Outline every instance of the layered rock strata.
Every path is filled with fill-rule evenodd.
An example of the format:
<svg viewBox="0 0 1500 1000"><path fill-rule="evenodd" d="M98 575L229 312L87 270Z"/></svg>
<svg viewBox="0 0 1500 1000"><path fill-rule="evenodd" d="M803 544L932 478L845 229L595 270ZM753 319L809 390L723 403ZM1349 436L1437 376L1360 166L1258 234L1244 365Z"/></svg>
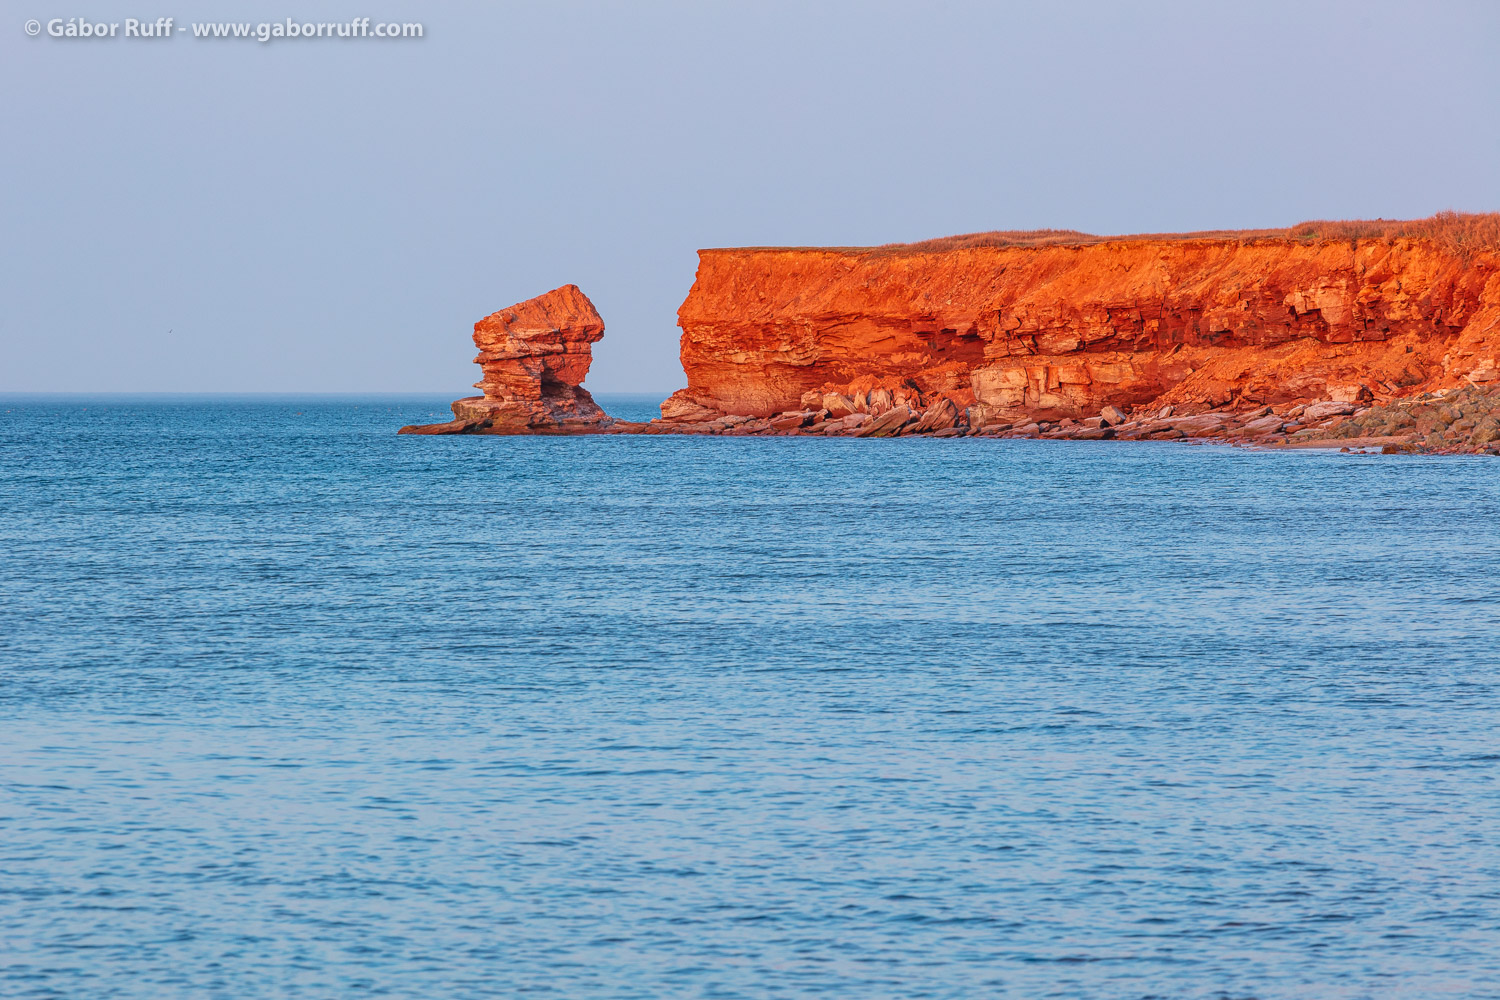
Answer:
<svg viewBox="0 0 1500 1000"><path fill-rule="evenodd" d="M867 423L899 408L912 416L892 433L991 433L1094 437L1145 435L1210 436L1262 422L1236 438L1257 438L1275 415L1294 431L1323 430L1363 408L1472 386L1500 388L1500 256L1491 251L1462 252L1431 238L1354 239L1239 238L1136 240L1021 247L712 250L701 252L697 280L679 312L681 355L689 385L662 405L662 424L713 433L748 433L764 418L774 433L866 433ZM1292 409L1316 404L1339 409L1308 425ZM1164 411L1178 423L1153 424Z"/></svg>
<svg viewBox="0 0 1500 1000"><path fill-rule="evenodd" d="M400 434L462 434L592 433L607 429L614 423L582 386L591 364L591 345L602 337L605 324L592 303L577 286L570 284L488 315L474 325L473 340L480 354L474 359L484 374L476 385L484 395L456 400L452 405L455 420L445 423L402 427Z"/></svg>
<svg viewBox="0 0 1500 1000"><path fill-rule="evenodd" d="M679 311L682 362L689 385L662 404L662 418L645 424L611 421L580 386L604 324L586 297L571 285L494 314L474 326L485 395L455 402L453 422L402 429L409 433L615 433L888 437L919 435L1125 440L1211 439L1255 446L1383 447L1393 450L1500 452L1500 297L1500 253L1427 236L1335 239L1258 233L1197 237L1093 239L1028 246L941 245L860 249L703 250L695 283Z"/></svg>

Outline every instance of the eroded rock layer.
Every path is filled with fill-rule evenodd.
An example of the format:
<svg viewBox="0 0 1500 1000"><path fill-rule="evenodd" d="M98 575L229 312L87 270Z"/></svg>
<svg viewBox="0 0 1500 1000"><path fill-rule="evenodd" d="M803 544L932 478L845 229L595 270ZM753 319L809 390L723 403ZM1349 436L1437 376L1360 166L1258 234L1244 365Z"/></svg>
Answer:
<svg viewBox="0 0 1500 1000"><path fill-rule="evenodd" d="M491 314L475 324L473 335L483 376L476 385L484 395L460 399L451 404L455 419L447 423L407 426L400 433L431 434L472 433L501 434L552 433L589 433L607 428L612 422L582 385L591 364L591 345L602 337L605 326L595 307L577 286L570 284Z"/></svg>
<svg viewBox="0 0 1500 1000"><path fill-rule="evenodd" d="M1461 253L1428 239L1313 240L1235 239L1121 240L1081 245L944 249L752 249L703 251L695 284L679 311L681 357L689 385L662 405L664 421L703 426L726 416L760 418L825 410L830 420L899 407L923 416L941 399L961 414L953 427L1075 423L1109 408L1145 414L1170 406L1179 416L1212 410L1242 413L1263 406L1381 403L1462 387L1500 385L1500 255L1486 251Z"/></svg>

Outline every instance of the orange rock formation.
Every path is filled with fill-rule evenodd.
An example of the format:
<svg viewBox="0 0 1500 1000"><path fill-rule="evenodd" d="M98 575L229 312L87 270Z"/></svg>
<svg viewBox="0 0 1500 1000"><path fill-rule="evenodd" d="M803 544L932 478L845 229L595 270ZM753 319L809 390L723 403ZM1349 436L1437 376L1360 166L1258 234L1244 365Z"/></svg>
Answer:
<svg viewBox="0 0 1500 1000"><path fill-rule="evenodd" d="M977 234L911 245L856 249L734 249L702 251L696 282L679 311L681 358L689 385L662 404L662 419L643 424L610 420L581 386L604 324L590 301L572 284L498 312L474 325L484 396L457 400L450 423L403 428L404 433L649 433L960 437L971 435L1101 440L1211 438L1264 447L1378 447L1389 450L1500 452L1500 215L1441 215L1413 222L1306 223L1290 230L1111 238L1059 231Z"/></svg>
<svg viewBox="0 0 1500 1000"><path fill-rule="evenodd" d="M1500 383L1500 254L1490 250L1465 251L1429 237L1326 239L1242 235L1213 238L1139 238L1026 246L895 247L862 249L727 249L702 251L695 283L679 311L681 357L689 385L661 406L668 422L703 422L724 414L764 417L789 411L828 410L832 419L850 399L881 400L844 409L928 408L948 399L971 424L1089 417L1108 407L1175 406L1177 412L1318 401L1381 401L1451 387Z"/></svg>
<svg viewBox="0 0 1500 1000"><path fill-rule="evenodd" d="M484 391L484 396L461 399L452 404L455 419L449 423L403 427L401 433L434 434L461 433L513 434L538 433L584 433L602 429L613 423L581 385L591 364L591 345L602 337L605 325L594 306L577 286L570 284L491 314L475 324L473 336L484 378L474 385Z"/></svg>

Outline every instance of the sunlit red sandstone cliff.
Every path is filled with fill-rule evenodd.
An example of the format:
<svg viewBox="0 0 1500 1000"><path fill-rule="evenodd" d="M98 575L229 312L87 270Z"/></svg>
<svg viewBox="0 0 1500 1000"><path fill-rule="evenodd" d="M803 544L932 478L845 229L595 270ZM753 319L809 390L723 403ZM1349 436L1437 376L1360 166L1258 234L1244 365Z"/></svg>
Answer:
<svg viewBox="0 0 1500 1000"><path fill-rule="evenodd" d="M664 417L699 421L712 412L761 416L812 407L829 393L853 396L882 388L919 406L946 396L960 409L979 403L972 423L1092 417L1104 406L1206 408L1231 404L1379 399L1500 379L1500 254L1457 248L1434 238L1309 239L1236 235L1217 238L1140 238L1030 246L913 246L866 249L731 249L702 251L696 282L679 311L682 362L689 384L663 406Z"/></svg>

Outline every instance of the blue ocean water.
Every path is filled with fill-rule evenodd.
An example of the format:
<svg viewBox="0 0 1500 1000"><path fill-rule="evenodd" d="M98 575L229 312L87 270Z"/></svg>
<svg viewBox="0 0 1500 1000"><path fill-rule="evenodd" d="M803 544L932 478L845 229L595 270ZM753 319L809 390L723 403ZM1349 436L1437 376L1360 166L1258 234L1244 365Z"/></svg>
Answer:
<svg viewBox="0 0 1500 1000"><path fill-rule="evenodd" d="M622 437L396 437L399 425L443 418L446 399L28 398L0 400L0 992L19 997L1500 997L1500 463L1492 459L1256 452L1158 443ZM604 397L611 412L640 419L653 406Z"/></svg>

